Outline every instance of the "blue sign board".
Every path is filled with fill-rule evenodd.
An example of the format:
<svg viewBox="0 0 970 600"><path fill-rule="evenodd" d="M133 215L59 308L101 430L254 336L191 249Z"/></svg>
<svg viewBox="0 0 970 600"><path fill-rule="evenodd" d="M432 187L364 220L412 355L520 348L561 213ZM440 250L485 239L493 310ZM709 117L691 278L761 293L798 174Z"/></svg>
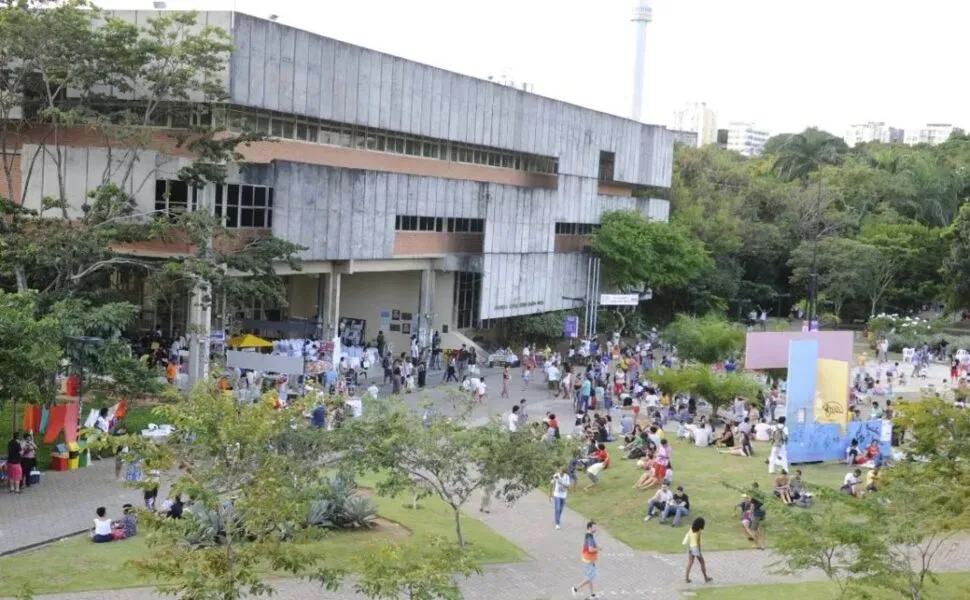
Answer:
<svg viewBox="0 0 970 600"><path fill-rule="evenodd" d="M565 338L573 339L578 338L579 328L579 316L566 316L564 319L564 325L563 329Z"/></svg>

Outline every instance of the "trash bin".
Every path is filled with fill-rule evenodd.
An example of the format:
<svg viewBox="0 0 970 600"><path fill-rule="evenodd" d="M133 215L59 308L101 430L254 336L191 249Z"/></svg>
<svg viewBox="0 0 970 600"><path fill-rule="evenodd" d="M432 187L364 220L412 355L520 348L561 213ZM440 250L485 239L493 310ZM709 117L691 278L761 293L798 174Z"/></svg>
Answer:
<svg viewBox="0 0 970 600"><path fill-rule="evenodd" d="M417 375L417 386L420 388L424 388L426 385L426 370L423 369L419 369Z"/></svg>

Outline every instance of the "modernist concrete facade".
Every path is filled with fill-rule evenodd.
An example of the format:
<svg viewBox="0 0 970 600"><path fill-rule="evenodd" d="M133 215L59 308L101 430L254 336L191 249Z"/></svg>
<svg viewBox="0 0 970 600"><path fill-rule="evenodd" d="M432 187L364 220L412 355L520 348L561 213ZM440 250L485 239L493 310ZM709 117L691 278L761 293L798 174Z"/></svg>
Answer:
<svg viewBox="0 0 970 600"><path fill-rule="evenodd" d="M636 209L656 220L667 220L669 203L643 196L642 189L670 187L675 134L661 126L646 125L505 86L413 62L240 13L204 12L203 22L230 30L235 47L224 76L231 99L212 116L232 126L243 123L279 139L242 148L246 163L234 168L228 184L201 191L240 227L271 230L274 235L305 246L303 272L292 275L289 316L319 317L329 324L345 316L367 320L367 338L376 334L379 309L411 308L421 326L476 327L480 321L574 307L586 288L588 258L581 243L607 210ZM178 167L191 159L161 128L152 149L141 154L128 184L141 209L158 209L161 190L171 190ZM75 193L83 191L112 163L107 150L78 132L68 154L68 185ZM418 291L397 292L398 284L344 292L355 274L367 273L370 282L381 272L409 272ZM38 209L46 190L57 182L42 154L28 183L24 202ZM132 21L143 21L157 11L114 13ZM365 291L378 299L362 303L357 300ZM22 151L25 157L33 150L28 142Z"/></svg>

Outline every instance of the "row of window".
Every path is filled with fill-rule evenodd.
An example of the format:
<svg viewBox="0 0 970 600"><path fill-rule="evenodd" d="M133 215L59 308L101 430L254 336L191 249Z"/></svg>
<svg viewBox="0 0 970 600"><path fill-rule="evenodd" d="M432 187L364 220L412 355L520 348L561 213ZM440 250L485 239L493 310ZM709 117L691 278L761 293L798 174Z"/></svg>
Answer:
<svg viewBox="0 0 970 600"><path fill-rule="evenodd" d="M225 226L231 228L272 228L273 187L243 184L217 184L215 188L214 209L215 216L223 218ZM156 180L155 197L155 212L174 216L198 209L200 188L189 188L187 183L179 180Z"/></svg>
<svg viewBox="0 0 970 600"><path fill-rule="evenodd" d="M349 124L323 120L300 118L284 114L231 108L226 112L221 109L215 109L213 123L239 131L246 130L261 133L269 136L371 151L384 152L548 174L558 174L558 159L448 141Z"/></svg>
<svg viewBox="0 0 970 600"><path fill-rule="evenodd" d="M569 235L586 236L591 235L600 228L600 224L580 223L557 222L555 225L555 235Z"/></svg>
<svg viewBox="0 0 970 600"><path fill-rule="evenodd" d="M439 232L458 233L484 233L484 219L466 218L425 217L398 215L395 221L395 231L404 231Z"/></svg>
<svg viewBox="0 0 970 600"><path fill-rule="evenodd" d="M395 132L356 125L243 108L197 105L197 110L187 110L180 107L161 106L152 115L149 125L167 128L224 127L234 131L251 131L274 137L371 151L384 152L547 174L558 174L558 159ZM132 106L118 105L119 114L132 110ZM110 114L111 106L98 107L102 114Z"/></svg>

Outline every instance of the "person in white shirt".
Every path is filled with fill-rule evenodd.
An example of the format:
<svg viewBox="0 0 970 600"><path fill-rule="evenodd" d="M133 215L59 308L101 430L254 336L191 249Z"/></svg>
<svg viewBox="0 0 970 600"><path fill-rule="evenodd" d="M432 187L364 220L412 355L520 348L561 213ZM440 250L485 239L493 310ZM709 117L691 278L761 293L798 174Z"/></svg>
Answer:
<svg viewBox="0 0 970 600"><path fill-rule="evenodd" d="M476 392L476 401L480 403L484 403L486 398L486 385L483 378L479 379L475 388Z"/></svg>
<svg viewBox="0 0 970 600"><path fill-rule="evenodd" d="M554 504L554 523L557 530L561 528L561 516L566 503L569 488L572 483L571 479L564 468L560 468L553 476L551 484L550 499L552 499Z"/></svg>
<svg viewBox="0 0 970 600"><path fill-rule="evenodd" d="M694 428L692 434L694 441L696 447L708 447L710 444L713 432L709 424L704 423L699 426Z"/></svg>
<svg viewBox="0 0 970 600"><path fill-rule="evenodd" d="M754 429L755 433L754 437L756 441L760 441L765 442L770 441L770 436L771 426L764 422L760 422L755 425Z"/></svg>
<svg viewBox="0 0 970 600"><path fill-rule="evenodd" d="M519 422L518 414L520 410L520 405L514 405L511 412L508 416L507 420L508 426L508 430L511 432L517 432L518 428L518 420Z"/></svg>
<svg viewBox="0 0 970 600"><path fill-rule="evenodd" d="M857 469L852 472L846 474L843 481L840 491L841 492L848 495L861 498L864 494L864 492L859 485L861 480L861 470Z"/></svg>
<svg viewBox="0 0 970 600"><path fill-rule="evenodd" d="M772 446L768 462L768 473L773 475L776 465L786 472L789 468L787 453L787 443L789 436L789 432L786 426L786 417L783 416L778 418L778 423L772 433Z"/></svg>
<svg viewBox="0 0 970 600"><path fill-rule="evenodd" d="M96 543L104 543L113 541L111 523L111 519L106 516L106 510L103 506L96 509L96 517L94 520L94 528L91 539Z"/></svg>
<svg viewBox="0 0 970 600"><path fill-rule="evenodd" d="M751 435L752 427L749 418L745 418L738 426L738 429L742 432L747 435Z"/></svg>
<svg viewBox="0 0 970 600"><path fill-rule="evenodd" d="M643 522L648 522L658 513L663 514L667 504L672 501L673 495L669 488L669 484L663 483L654 495L648 502L647 507L647 513Z"/></svg>

